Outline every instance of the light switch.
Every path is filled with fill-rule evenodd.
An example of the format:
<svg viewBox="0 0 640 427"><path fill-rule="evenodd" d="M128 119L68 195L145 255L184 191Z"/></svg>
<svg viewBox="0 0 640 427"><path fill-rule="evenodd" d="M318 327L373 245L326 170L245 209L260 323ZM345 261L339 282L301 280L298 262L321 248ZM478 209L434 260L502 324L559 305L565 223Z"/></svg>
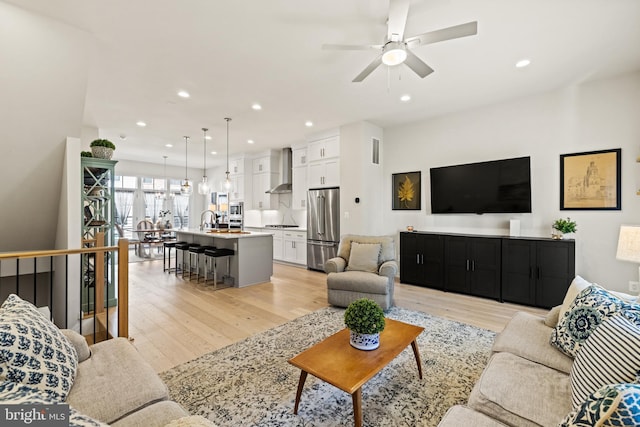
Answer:
<svg viewBox="0 0 640 427"><path fill-rule="evenodd" d="M344 219L349 219L350 217L350 213L347 211L345 211L344 214Z"/></svg>

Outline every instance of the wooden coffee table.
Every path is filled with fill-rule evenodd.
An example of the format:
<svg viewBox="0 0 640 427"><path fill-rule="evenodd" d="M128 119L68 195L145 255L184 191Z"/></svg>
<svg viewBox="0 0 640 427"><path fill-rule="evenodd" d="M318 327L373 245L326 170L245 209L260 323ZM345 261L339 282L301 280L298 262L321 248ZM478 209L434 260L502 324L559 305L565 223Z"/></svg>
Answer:
<svg viewBox="0 0 640 427"><path fill-rule="evenodd" d="M410 344L411 344L418 368L419 376L422 380L422 367L416 338L425 328L386 318L386 326L380 337L380 347L374 350L366 351L356 349L349 344L350 334L349 329L344 329L317 344L289 360L291 364L301 369L301 373L297 390L294 411L297 415L301 395L308 373L352 395L355 426L360 427L362 423L362 386L390 362Z"/></svg>

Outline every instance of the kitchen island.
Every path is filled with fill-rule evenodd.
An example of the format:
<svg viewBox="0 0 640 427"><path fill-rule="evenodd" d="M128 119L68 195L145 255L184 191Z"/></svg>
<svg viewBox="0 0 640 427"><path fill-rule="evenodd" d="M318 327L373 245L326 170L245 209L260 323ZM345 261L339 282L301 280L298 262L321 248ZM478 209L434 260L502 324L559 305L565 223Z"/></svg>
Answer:
<svg viewBox="0 0 640 427"><path fill-rule="evenodd" d="M273 237L270 233L256 232L237 232L219 231L212 229L203 231L189 229L191 230L176 230L177 240L220 248L227 248L235 251L235 255L230 257L230 263L229 272L226 271L226 262L218 262L218 278L225 274L233 277L233 287L242 287L270 281L273 270Z"/></svg>

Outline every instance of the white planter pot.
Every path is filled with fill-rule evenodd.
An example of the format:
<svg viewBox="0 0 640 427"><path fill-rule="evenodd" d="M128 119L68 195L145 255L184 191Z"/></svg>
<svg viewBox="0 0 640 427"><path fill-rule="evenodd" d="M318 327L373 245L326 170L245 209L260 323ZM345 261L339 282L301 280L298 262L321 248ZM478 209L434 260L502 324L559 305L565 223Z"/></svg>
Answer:
<svg viewBox="0 0 640 427"><path fill-rule="evenodd" d="M380 343L380 333L372 334L363 334L355 332L350 330L350 344L354 347L361 350L373 350L379 347Z"/></svg>

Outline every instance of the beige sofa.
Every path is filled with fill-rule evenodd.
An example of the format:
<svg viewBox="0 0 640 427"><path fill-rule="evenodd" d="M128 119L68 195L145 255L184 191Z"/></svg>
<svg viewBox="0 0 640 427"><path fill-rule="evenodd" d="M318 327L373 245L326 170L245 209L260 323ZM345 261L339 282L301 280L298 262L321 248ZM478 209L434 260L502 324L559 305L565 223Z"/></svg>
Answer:
<svg viewBox="0 0 640 427"><path fill-rule="evenodd" d="M502 331L498 334L492 347L492 353L487 365L472 391L466 405L458 405L450 408L440 422L439 427L477 426L481 427L510 426L559 426L569 414L576 416L572 403L572 386L571 377L575 372L575 359L562 352L550 343L553 332L565 312L570 311L577 294L582 295L591 284L578 276L572 282L562 305L552 308L545 317L518 311ZM639 310L638 297L609 291L620 300L633 304L632 310ZM633 382L635 374L632 370L626 380L606 381L599 385ZM610 411L608 416L613 416L614 411ZM586 347L588 339L581 346Z"/></svg>

